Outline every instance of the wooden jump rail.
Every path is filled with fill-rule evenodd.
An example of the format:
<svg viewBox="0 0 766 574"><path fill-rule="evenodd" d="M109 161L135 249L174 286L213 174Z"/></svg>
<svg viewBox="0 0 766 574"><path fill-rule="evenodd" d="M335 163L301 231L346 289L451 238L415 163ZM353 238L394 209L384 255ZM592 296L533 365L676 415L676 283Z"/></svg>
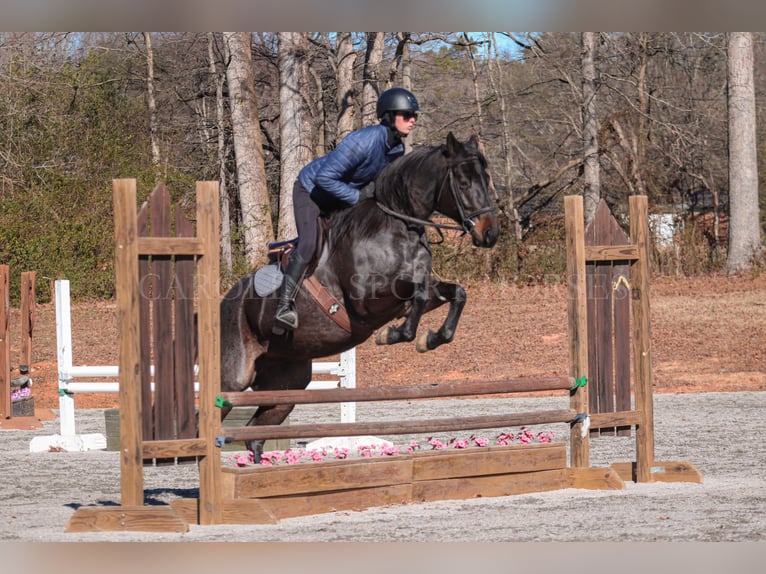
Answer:
<svg viewBox="0 0 766 574"><path fill-rule="evenodd" d="M394 503L504 495L567 488L624 489L624 480L700 480L699 474L689 462L654 462L646 197L630 197L631 239L615 243L583 223L582 197L565 197L568 295L569 376L485 382L435 384L386 389L378 388L220 393L218 290L217 183L197 183L197 237L148 237L138 231L135 215L135 180L114 181L117 290L120 331L120 394L122 505L117 507L80 507L68 522L67 531L114 530L187 530L189 524L272 523L286 517ZM162 275L150 293L173 291L167 258L185 262L192 255L202 296L198 298L199 381L199 435L187 438L155 437L147 441L141 434L165 422L148 423L140 414L157 413L163 400L142 389L141 374L149 363L141 351L150 331L154 333L154 364L176 337L191 328L188 316L171 331L157 331L158 315L184 315L190 306L176 307L176 312L139 310L139 278L144 276L147 255L154 274ZM395 456L270 467L221 468L220 446L228 440L410 434L495 428L566 422L570 425L569 464L565 442L416 452ZM217 405L289 404L399 400L490 395L546 390L569 390L569 409L486 416L426 420L229 428L223 436ZM199 455L200 499L179 499L167 507L143 506L142 459ZM629 427L636 428L636 462L591 469L589 425L595 429ZM624 390L596 387L595 399L589 395L588 371L597 370L599 381L612 371L618 384L630 386L631 365L636 407L624 406ZM609 298L596 304L592 301L598 278L588 266L598 271L609 266ZM627 353L633 359L624 378L624 362L615 367L614 357ZM597 229L613 225L600 206ZM163 214L171 208L152 199L153 210ZM628 299L629 307L617 306L616 299ZM618 327L606 336L606 325ZM619 341L610 347L605 341Z"/></svg>
<svg viewBox="0 0 766 574"><path fill-rule="evenodd" d="M11 375L12 370L11 362L10 312L9 265L0 265L0 420L15 417L12 398L12 389L14 382ZM20 311L21 328L20 335L19 366L31 367L32 357L32 338L35 314L35 272L21 272Z"/></svg>

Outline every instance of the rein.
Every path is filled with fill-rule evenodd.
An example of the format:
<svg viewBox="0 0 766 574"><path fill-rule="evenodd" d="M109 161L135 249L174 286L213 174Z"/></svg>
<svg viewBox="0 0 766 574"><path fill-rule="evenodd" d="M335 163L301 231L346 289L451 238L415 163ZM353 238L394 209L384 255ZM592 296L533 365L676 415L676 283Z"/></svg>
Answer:
<svg viewBox="0 0 766 574"><path fill-rule="evenodd" d="M487 212L495 211L495 207L488 206L466 215L465 204L455 185L453 171L454 167L460 164L475 161L472 159L466 159L454 163L450 163L443 182L435 199L434 203L437 205L440 199L446 182L449 180L449 187L456 205L461 222L460 226L436 223L428 219L422 219L406 215L395 211L375 200L377 207L387 214L394 217L407 222L432 227L438 230L441 236L441 230L452 230L461 231L464 233L470 233L475 224L472 219Z"/></svg>

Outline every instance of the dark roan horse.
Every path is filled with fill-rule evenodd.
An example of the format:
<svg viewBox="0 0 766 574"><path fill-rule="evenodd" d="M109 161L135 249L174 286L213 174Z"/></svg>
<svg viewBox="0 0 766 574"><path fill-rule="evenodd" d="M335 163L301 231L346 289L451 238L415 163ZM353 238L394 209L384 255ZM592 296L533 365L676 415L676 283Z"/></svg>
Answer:
<svg viewBox="0 0 766 574"><path fill-rule="evenodd" d="M251 273L233 286L221 303L221 377L223 391L304 389L311 382L312 359L336 354L360 344L391 321L404 316L404 321L377 332L376 343L389 344L415 340L418 324L423 314L449 302L448 313L440 329L421 334L416 341L418 351L428 351L452 340L467 296L460 285L432 279L432 259L425 228L435 224L429 219L437 212L454 220L465 233L469 233L475 246L490 248L496 243L499 233L495 194L478 137L460 143L451 132L442 146L416 148L381 171L375 179L376 198L330 214L327 235L312 274L346 309L350 322L350 333L335 323L307 293L305 283L298 294L299 328L279 336L271 334L277 296L259 297L253 290ZM295 405L259 406L247 425L282 424ZM246 444L259 461L264 441L253 441ZM222 409L224 417L231 407Z"/></svg>

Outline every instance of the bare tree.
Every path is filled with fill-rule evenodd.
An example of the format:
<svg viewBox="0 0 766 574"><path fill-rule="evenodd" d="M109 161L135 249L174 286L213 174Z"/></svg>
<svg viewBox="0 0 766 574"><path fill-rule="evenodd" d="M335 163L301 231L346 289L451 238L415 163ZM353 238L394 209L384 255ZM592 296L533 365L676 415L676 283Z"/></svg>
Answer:
<svg viewBox="0 0 766 574"><path fill-rule="evenodd" d="M362 121L363 125L371 125L377 122L376 109L377 98L379 94L379 71L383 56L384 42L384 32L371 32L367 34L367 47L363 75L362 104Z"/></svg>
<svg viewBox="0 0 766 574"><path fill-rule="evenodd" d="M223 96L223 89L225 81L225 74L218 68L218 59L215 53L215 35L211 32L207 32L209 74L215 83L215 96L216 108L215 125L217 134L216 141L216 156L218 161L221 226L221 268L227 273L231 273L233 262L231 239L231 222L228 180L226 166L226 141L224 125L225 121L225 104Z"/></svg>
<svg viewBox="0 0 766 574"><path fill-rule="evenodd" d="M242 232L248 264L254 266L265 259L267 243L274 239L267 188L258 109L254 83L254 75L249 33L245 32L224 32L224 41L228 54L228 63L226 73L228 86L235 155L237 163L237 178L240 203L242 214Z"/></svg>
<svg viewBox="0 0 766 574"><path fill-rule="evenodd" d="M337 85L336 102L338 109L337 139L339 141L354 129L356 114L354 80L354 67L356 60L356 53L354 49L352 35L348 32L340 32L337 36L337 45L336 49L337 59Z"/></svg>
<svg viewBox="0 0 766 574"><path fill-rule="evenodd" d="M727 271L731 274L746 271L756 261L762 259L759 217L755 101L752 34L747 32L733 32L728 35L728 104L729 126L729 194L730 208L729 231L729 249L727 261Z"/></svg>
<svg viewBox="0 0 766 574"><path fill-rule="evenodd" d="M311 139L306 119L305 106L302 94L302 87L305 83L304 69L307 44L306 34L299 32L279 32L278 37L278 66L280 78L279 98L280 102L280 179L278 236L284 240L296 236L297 232L293 212L292 190L296 178L301 168L311 160Z"/></svg>
<svg viewBox="0 0 766 574"><path fill-rule="evenodd" d="M592 32L582 32L582 79L583 109L583 141L584 185L583 190L585 223L589 223L594 218L600 197L600 177L598 139L598 124L596 114L596 82L595 59L597 48L597 34Z"/></svg>
<svg viewBox="0 0 766 574"><path fill-rule="evenodd" d="M146 54L147 76L147 102L149 114L150 137L152 157L152 161L155 171L155 177L158 182L161 179L160 168L161 163L160 150L158 138L158 124L154 80L154 53L152 47L151 36L151 32L143 32Z"/></svg>

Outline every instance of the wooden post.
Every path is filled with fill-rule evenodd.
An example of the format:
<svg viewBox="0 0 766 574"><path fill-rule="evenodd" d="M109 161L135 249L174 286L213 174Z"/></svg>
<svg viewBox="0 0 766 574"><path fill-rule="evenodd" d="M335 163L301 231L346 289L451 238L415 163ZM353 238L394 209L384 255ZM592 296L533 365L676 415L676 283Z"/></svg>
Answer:
<svg viewBox="0 0 766 574"><path fill-rule="evenodd" d="M198 268L198 317L199 373L200 386L199 399L199 435L206 443L206 455L199 461L200 482L199 507L199 524L221 524L223 520L220 449L215 445L215 438L221 434L220 412L215 406L215 398L220 392L220 317L219 254L220 242L219 237L220 221L217 182L197 182L197 236L203 243L205 255L201 258Z"/></svg>
<svg viewBox="0 0 766 574"><path fill-rule="evenodd" d="M565 215L567 262L569 351L570 376L576 379L588 376L587 294L586 287L583 202L581 196L566 196L565 201ZM589 450L589 436L582 437L582 422L570 426L570 465L574 468L588 467L590 463ZM579 413L588 413L588 386L576 387L570 398L570 408Z"/></svg>
<svg viewBox="0 0 766 574"><path fill-rule="evenodd" d="M0 419L11 418L12 414L10 375L10 340L9 317L10 313L9 292L9 267L6 265L0 265Z"/></svg>
<svg viewBox="0 0 766 574"><path fill-rule="evenodd" d="M115 271L119 356L120 451L121 469L121 506L142 506L144 497L142 447L143 436L141 427L142 413L141 403L140 362L138 259L136 200L136 179L119 179L113 181L113 190L115 233Z"/></svg>
<svg viewBox="0 0 766 574"><path fill-rule="evenodd" d="M19 365L27 365L31 370L32 356L32 341L35 318L35 286L36 272L21 272L21 292L20 296L21 308L21 337L19 361Z"/></svg>
<svg viewBox="0 0 766 574"><path fill-rule="evenodd" d="M629 198L631 242L637 246L639 257L631 263L632 293L632 351L634 363L635 407L640 413L641 419L636 432L636 482L652 482L652 466L654 462L654 429L651 354L649 267L649 253L647 199L644 195L636 195Z"/></svg>

